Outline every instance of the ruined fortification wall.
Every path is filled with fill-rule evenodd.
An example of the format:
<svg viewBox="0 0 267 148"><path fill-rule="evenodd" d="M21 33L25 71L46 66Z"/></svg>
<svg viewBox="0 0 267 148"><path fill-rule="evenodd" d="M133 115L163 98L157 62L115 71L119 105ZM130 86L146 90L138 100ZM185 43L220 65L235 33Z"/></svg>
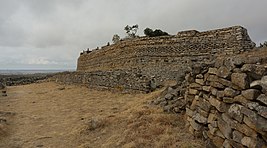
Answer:
<svg viewBox="0 0 267 148"><path fill-rule="evenodd" d="M154 89L155 89L155 86L153 86L153 79L145 76L140 73L141 72L135 71L129 71L115 70L113 71L106 71L84 72L67 72L58 74L53 77L54 81L66 84L80 84L84 85L88 87L95 88L114 89L120 91L127 91L134 92L132 91L141 92L149 92Z"/></svg>
<svg viewBox="0 0 267 148"><path fill-rule="evenodd" d="M153 104L162 106L165 112L179 113L186 110L187 127L192 134L198 137L203 137L206 141L207 147L226 147L224 148L238 147L261 148L266 147L267 143L267 49L259 50L260 49L231 57L221 57L217 58L215 63L211 65L203 65L200 67L193 67L191 72L187 74L183 85L176 85L168 87L162 94L162 95L151 102Z"/></svg>
<svg viewBox="0 0 267 148"><path fill-rule="evenodd" d="M127 69L136 68L142 70L143 74L148 75L158 75L163 77L163 79L176 79L180 73L184 73L191 64L198 62L208 62L219 54L231 54L236 53L253 48L255 45L250 39L245 28L238 26L221 29L202 32L194 31L186 31L180 32L176 35L172 36L152 37L144 37L125 40L113 45L103 47L102 49L91 51L93 52L83 54L79 57L77 69L79 71L96 71L100 70L102 71L118 69Z"/></svg>
<svg viewBox="0 0 267 148"><path fill-rule="evenodd" d="M191 102L186 109L187 119L189 127L189 131L195 135L200 135L207 139L208 144L213 144L217 147L243 147L245 146L251 148L267 146L267 80L266 51L261 54L252 54L223 59L218 59L214 66L200 72L200 73L193 75L185 96L186 102Z"/></svg>

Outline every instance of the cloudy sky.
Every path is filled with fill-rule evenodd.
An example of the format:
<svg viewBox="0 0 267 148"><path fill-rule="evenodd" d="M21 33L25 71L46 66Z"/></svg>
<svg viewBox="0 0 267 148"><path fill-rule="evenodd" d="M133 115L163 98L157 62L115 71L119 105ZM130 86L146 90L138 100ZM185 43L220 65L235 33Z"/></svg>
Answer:
<svg viewBox="0 0 267 148"><path fill-rule="evenodd" d="M252 39L258 44L267 40L267 8L267 0L168 0L0 0L0 69L75 69L78 56L80 51L87 48L92 48L105 45L110 42L114 34L118 34L122 37L126 36L122 28L127 25L139 24L139 29L138 34L143 35L144 28L149 27L153 29L159 28L171 34L175 34L179 31L191 29L195 29L201 31L237 25L243 26L247 28Z"/></svg>

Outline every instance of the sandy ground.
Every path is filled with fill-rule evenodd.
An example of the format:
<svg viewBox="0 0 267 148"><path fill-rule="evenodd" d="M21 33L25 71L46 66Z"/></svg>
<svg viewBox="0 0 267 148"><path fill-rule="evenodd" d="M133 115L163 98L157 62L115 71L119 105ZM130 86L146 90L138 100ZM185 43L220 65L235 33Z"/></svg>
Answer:
<svg viewBox="0 0 267 148"><path fill-rule="evenodd" d="M85 87L70 85L66 86L50 82L46 82L20 86L8 87L8 97L0 97L0 136L0 148L14 148L49 147L53 148L94 147L203 147L202 141L191 136L184 127L183 115L165 114L160 108L149 105L149 101L158 95L161 91L157 91L149 94L123 94L106 91L91 90Z"/></svg>

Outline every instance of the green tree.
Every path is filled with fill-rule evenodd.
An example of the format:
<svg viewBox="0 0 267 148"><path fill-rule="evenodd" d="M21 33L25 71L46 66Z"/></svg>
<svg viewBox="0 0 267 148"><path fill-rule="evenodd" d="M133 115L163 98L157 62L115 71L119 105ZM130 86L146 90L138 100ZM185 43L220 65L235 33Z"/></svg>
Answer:
<svg viewBox="0 0 267 148"><path fill-rule="evenodd" d="M135 38L136 36L136 34L139 28L138 24L132 26L128 26L130 25L125 26L124 30L125 30L127 35L128 35L129 38Z"/></svg>
<svg viewBox="0 0 267 148"><path fill-rule="evenodd" d="M112 43L116 43L120 41L120 36L118 34L114 34L116 35L113 35L112 41L114 42Z"/></svg>
<svg viewBox="0 0 267 148"><path fill-rule="evenodd" d="M144 31L144 33L145 35L150 37L154 36L154 31L152 29L148 28L147 27Z"/></svg>
<svg viewBox="0 0 267 148"><path fill-rule="evenodd" d="M144 34L149 37L163 36L170 35L166 32L161 31L163 30L157 29L153 31L152 29L148 28L147 28L144 30Z"/></svg>

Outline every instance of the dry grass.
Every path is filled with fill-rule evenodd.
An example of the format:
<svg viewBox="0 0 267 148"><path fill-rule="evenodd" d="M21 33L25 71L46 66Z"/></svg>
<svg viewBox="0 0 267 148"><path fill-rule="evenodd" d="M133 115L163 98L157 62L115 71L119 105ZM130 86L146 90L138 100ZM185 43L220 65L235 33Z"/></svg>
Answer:
<svg viewBox="0 0 267 148"><path fill-rule="evenodd" d="M183 119L183 115L176 115L163 113L161 109L154 106L150 106L147 102L160 94L161 90L148 94L126 94L114 93L106 91L102 91L90 90L84 87L74 86L64 86L53 83L43 83L39 84L33 84L24 86L8 87L8 97L0 101L1 106L4 111L16 112L15 118L10 121L10 131L9 136L0 141L0 147L34 147L38 146L51 147L134 147L203 147L203 143L200 139L196 139L189 134L185 128L185 124Z"/></svg>

